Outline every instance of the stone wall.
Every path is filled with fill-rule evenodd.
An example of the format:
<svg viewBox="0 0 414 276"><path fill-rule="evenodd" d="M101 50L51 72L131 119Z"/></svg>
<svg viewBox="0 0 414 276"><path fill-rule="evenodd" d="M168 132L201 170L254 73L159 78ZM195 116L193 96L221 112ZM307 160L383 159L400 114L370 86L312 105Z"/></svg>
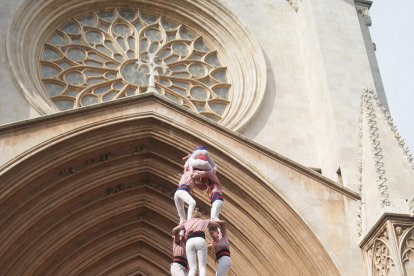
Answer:
<svg viewBox="0 0 414 276"><path fill-rule="evenodd" d="M22 95L17 87L16 81L10 70L9 64L6 53L6 41L8 36L10 24L12 20L15 11L22 1L20 0L0 0L0 96L0 124L4 124L27 119L39 116L39 115L28 103Z"/></svg>
<svg viewBox="0 0 414 276"><path fill-rule="evenodd" d="M237 18L258 42L265 56L267 85L265 92L265 99L261 104L253 119L240 131L249 138L308 167L321 168L322 174L337 182L337 168L341 169L343 182L347 187L355 188L357 181L355 177L358 140L358 111L360 90L364 87L373 87L374 82L355 6L353 1L321 1L311 0L295 1L294 8L286 0L268 1L241 1L219 0ZM9 68L5 54L7 30L17 8L22 1L14 1L0 0L3 25L1 31L0 46L3 50L0 55L0 78L2 82L0 106L0 123L7 123L35 117L39 115L22 96ZM38 91L25 91L29 93Z"/></svg>

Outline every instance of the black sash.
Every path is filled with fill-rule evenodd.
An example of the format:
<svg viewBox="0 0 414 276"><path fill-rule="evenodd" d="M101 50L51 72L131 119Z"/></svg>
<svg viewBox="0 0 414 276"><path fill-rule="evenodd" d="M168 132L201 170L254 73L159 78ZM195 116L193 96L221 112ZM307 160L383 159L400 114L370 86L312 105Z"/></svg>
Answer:
<svg viewBox="0 0 414 276"><path fill-rule="evenodd" d="M181 265L187 269L188 267L188 263L186 258L181 256L174 256L173 263L177 263Z"/></svg>
<svg viewBox="0 0 414 276"><path fill-rule="evenodd" d="M229 256L230 258L230 250L227 248L226 248L219 250L216 254L216 263L221 257L225 256Z"/></svg>
<svg viewBox="0 0 414 276"><path fill-rule="evenodd" d="M205 233L202 231L196 231L189 235L187 239L193 238L196 237L201 237L205 239Z"/></svg>

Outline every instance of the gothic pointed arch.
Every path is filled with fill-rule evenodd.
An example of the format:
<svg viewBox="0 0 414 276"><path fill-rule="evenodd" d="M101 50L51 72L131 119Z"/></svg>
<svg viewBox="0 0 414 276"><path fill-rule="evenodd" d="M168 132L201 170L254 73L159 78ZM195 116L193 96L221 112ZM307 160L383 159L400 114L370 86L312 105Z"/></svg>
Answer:
<svg viewBox="0 0 414 276"><path fill-rule="evenodd" d="M221 150L221 143L201 138L188 126L172 124L168 118L154 113L142 113L99 121L60 135L30 150L3 168L0 191L0 234L4 239L0 246L0 265L2 273L14 275L31 274L46 275L87 274L110 275L126 273L140 273L146 275L166 275L169 269L171 244L170 235L171 228L177 224L177 217L172 197L182 169L181 158L198 143L207 144L220 167L219 175L225 190L225 207L221 217L227 221L231 243L234 275L340 275L337 268L313 233L270 184L237 156ZM195 197L200 208L207 213L209 209L209 203L203 194L196 192ZM211 255L207 267L213 271L214 263Z"/></svg>

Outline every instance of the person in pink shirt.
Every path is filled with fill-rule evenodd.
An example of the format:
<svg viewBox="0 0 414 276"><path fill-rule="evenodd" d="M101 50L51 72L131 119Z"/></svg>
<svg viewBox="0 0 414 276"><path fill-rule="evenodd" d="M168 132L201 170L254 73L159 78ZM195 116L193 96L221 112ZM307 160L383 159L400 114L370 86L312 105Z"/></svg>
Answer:
<svg viewBox="0 0 414 276"><path fill-rule="evenodd" d="M194 171L193 175L193 179L194 179L198 182L202 183L204 185L199 185L200 190L201 189L205 188L210 198L211 208L211 212L210 216L211 220L219 220L219 215L223 207L224 203L223 192L221 184L219 180L216 175L209 171Z"/></svg>
<svg viewBox="0 0 414 276"><path fill-rule="evenodd" d="M209 234L213 241L208 244L208 248L213 250L216 256L216 261L217 265L216 270L216 276L226 276L228 271L229 271L232 264L232 261L230 255L230 251L229 246L230 246L226 231L225 224L223 223L220 228L213 226L209 227Z"/></svg>
<svg viewBox="0 0 414 276"><path fill-rule="evenodd" d="M194 209L196 205L196 202L191 195L194 188L193 172L189 171L183 174L180 180L178 188L174 195L174 200L181 225L187 218L188 221L190 218L191 220ZM187 217L185 214L184 203L188 203L188 210Z"/></svg>
<svg viewBox="0 0 414 276"><path fill-rule="evenodd" d="M181 230L185 230L185 238L187 239L186 246L187 259L189 264L189 276L195 276L196 272L197 264L197 258L198 262L199 276L206 276L207 249L207 244L205 238L205 231L208 227L212 227L214 226L218 227L225 221L217 221L205 220L201 219L201 213L196 209L193 214L193 218L184 222L183 224L177 226L172 230L173 234L174 234Z"/></svg>
<svg viewBox="0 0 414 276"><path fill-rule="evenodd" d="M172 276L186 276L188 275L187 270L188 272L188 263L186 253L186 244L184 239L180 239L178 235L179 234L176 234L172 236L173 240L172 246L173 252L173 261L171 265L170 271Z"/></svg>

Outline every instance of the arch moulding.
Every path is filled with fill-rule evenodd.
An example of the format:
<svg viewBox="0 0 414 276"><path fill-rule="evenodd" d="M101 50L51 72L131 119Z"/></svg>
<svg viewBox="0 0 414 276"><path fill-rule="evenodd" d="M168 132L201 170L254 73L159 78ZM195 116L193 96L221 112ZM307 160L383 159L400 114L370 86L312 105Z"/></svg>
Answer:
<svg viewBox="0 0 414 276"><path fill-rule="evenodd" d="M181 158L197 144L202 143L209 147L219 167L219 175L225 190L225 207L221 217L227 221L231 243L234 275L340 275L337 268L313 233L264 178L254 172L234 154L221 150L220 143L198 137L191 128L174 124L164 116L151 113L145 113L138 115L131 115L99 121L57 136L25 153L2 168L0 172L0 234L4 239L0 246L0 274L20 275L29 273L42 275L95 274L105 275L138 272L150 275L161 275L168 274L170 258L170 230L177 223L176 213L172 198L182 169ZM207 213L209 209L209 203L205 195L196 192L197 205ZM208 262L210 271L214 268L214 261L211 255Z"/></svg>

